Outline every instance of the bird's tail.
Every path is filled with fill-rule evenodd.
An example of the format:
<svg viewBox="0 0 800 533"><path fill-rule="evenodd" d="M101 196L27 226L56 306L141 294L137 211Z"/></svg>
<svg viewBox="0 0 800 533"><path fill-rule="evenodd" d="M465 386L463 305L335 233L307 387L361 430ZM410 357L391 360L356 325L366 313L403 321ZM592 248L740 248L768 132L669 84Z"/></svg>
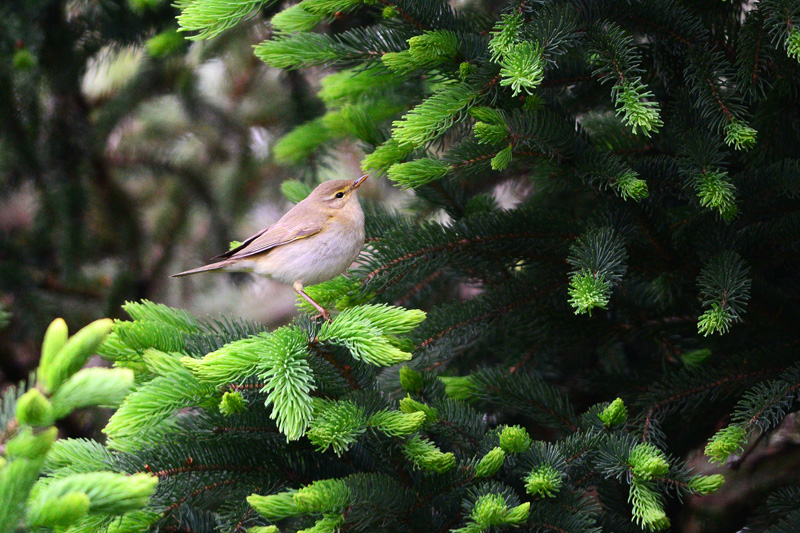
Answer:
<svg viewBox="0 0 800 533"><path fill-rule="evenodd" d="M233 263L233 261L227 260L213 263L186 271L171 275L171 277L181 277L208 271L213 271L221 269Z"/></svg>

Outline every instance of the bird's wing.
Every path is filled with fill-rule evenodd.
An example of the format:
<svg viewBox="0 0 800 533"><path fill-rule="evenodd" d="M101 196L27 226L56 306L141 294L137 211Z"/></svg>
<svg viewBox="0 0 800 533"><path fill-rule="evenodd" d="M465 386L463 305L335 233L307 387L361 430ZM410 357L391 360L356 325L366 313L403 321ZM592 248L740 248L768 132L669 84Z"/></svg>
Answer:
<svg viewBox="0 0 800 533"><path fill-rule="evenodd" d="M296 217L284 216L283 218L271 226L257 233L246 240L239 246L212 259L238 259L260 254L282 245L317 234L324 228L325 220L297 220Z"/></svg>

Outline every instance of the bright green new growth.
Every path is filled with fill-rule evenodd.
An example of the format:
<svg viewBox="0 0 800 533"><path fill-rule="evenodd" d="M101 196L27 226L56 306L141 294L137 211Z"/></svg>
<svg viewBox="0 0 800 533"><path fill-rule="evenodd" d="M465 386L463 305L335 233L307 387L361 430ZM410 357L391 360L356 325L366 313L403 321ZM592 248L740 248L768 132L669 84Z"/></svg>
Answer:
<svg viewBox="0 0 800 533"><path fill-rule="evenodd" d="M392 136L401 145L408 145L414 148L418 148L441 135L451 127L468 105L476 99L478 95L474 89L465 83L454 83L440 88L420 104L407 113L399 120L393 122L393 129Z"/></svg>
<svg viewBox="0 0 800 533"><path fill-rule="evenodd" d="M507 453L521 453L526 451L531 447L532 441L524 427L514 425L516 426L506 426L501 430L499 438L499 446Z"/></svg>
<svg viewBox="0 0 800 533"><path fill-rule="evenodd" d="M716 474L712 475L706 476L701 475L691 478L688 485L690 489L699 495L706 495L717 491L724 482L724 476L720 474Z"/></svg>
<svg viewBox="0 0 800 533"><path fill-rule="evenodd" d="M220 412L225 416L229 416L245 412L247 408L247 403L239 391L228 391L223 396L220 402L219 407Z"/></svg>
<svg viewBox="0 0 800 533"><path fill-rule="evenodd" d="M474 134L479 143L486 144L497 144L506 140L509 132L505 124L491 124L478 121L474 126Z"/></svg>
<svg viewBox="0 0 800 533"><path fill-rule="evenodd" d="M511 162L513 157L512 150L512 146L510 143L509 145L497 153L491 160L491 168L494 170L501 171L505 169Z"/></svg>
<svg viewBox="0 0 800 533"><path fill-rule="evenodd" d="M544 464L539 467L531 471L524 479L526 486L526 490L529 494L552 498L562 488L564 474L548 464Z"/></svg>
<svg viewBox="0 0 800 533"><path fill-rule="evenodd" d="M267 381L261 391L267 393L266 406L272 405L273 409L270 418L275 419L279 430L286 436L287 441L296 440L303 436L312 418L313 404L310 394L315 388L313 373L307 362L308 348L308 340L302 331L289 328L281 328L272 334L272 341L269 351L263 354L265 370L259 375Z"/></svg>
<svg viewBox="0 0 800 533"><path fill-rule="evenodd" d="M635 171L629 170L616 177L616 181L612 182L612 186L618 193L623 200L631 199L638 201L649 196L647 182L639 178Z"/></svg>
<svg viewBox="0 0 800 533"><path fill-rule="evenodd" d="M370 300L373 295L369 293L363 294L360 293L361 283L356 279L342 275L333 279L304 289L309 296L323 307L327 309L333 308L341 310L358 305L364 304ZM314 314L318 312L312 305L298 295L296 302L297 306L306 313Z"/></svg>
<svg viewBox="0 0 800 533"><path fill-rule="evenodd" d="M32 426L44 426L52 424L54 419L53 412L53 407L49 400L37 389L31 389L18 399L16 409L16 416L19 423Z"/></svg>
<svg viewBox="0 0 800 533"><path fill-rule="evenodd" d="M733 145L736 150L748 150L756 145L757 131L739 119L733 119L725 128L725 143L728 145Z"/></svg>
<svg viewBox="0 0 800 533"><path fill-rule="evenodd" d="M375 0L303 0L300 4L304 9L312 13L331 15L346 12L356 8L364 4L370 5L375 3Z"/></svg>
<svg viewBox="0 0 800 533"><path fill-rule="evenodd" d="M382 69L373 67L361 70L348 69L337 72L324 77L321 81L321 86L318 96L329 106L340 105L346 102L353 101L369 93L379 93L398 84L398 78Z"/></svg>
<svg viewBox="0 0 800 533"><path fill-rule="evenodd" d="M526 502L516 507L509 509L505 498L500 494L491 493L480 496L476 501L470 513L471 522L463 528L452 530L456 533L474 533L481 532L493 527L501 527L506 525L515 526L523 524L527 521L530 511L530 502Z"/></svg>
<svg viewBox="0 0 800 533"><path fill-rule="evenodd" d="M445 30L440 31L427 31L420 35L408 39L409 47L409 51L415 63L420 66L432 66L441 64L451 60L458 53L459 41L455 33Z"/></svg>
<svg viewBox="0 0 800 533"><path fill-rule="evenodd" d="M396 335L408 332L417 326L425 317L425 313L418 310L410 310L384 305L364 305L347 309L334 318L332 322L323 324L318 335L318 340L323 342L327 341L347 346L353 357L367 363L379 366L387 366L410 360L411 354L396 347L387 335Z"/></svg>
<svg viewBox="0 0 800 533"><path fill-rule="evenodd" d="M55 479L48 483L39 491L34 494L29 505L29 516L35 524L35 517L40 515L52 501L72 493L81 493L86 495L90 502L88 512L118 515L141 508L146 504L156 488L158 480L155 476L148 474L136 474L128 475L110 472L93 472L82 474L74 474L64 478Z"/></svg>
<svg viewBox="0 0 800 533"><path fill-rule="evenodd" d="M501 67L500 72L501 77L500 86L511 86L514 97L523 91L529 95L533 94L535 88L539 86L544 78L544 72L545 62L541 45L535 42L525 41L514 45L506 51L500 62Z"/></svg>
<svg viewBox="0 0 800 533"><path fill-rule="evenodd" d="M800 62L800 28L794 27L790 32L786 40L786 52L789 57L794 59Z"/></svg>
<svg viewBox="0 0 800 533"><path fill-rule="evenodd" d="M626 421L628 414L626 406L621 398L617 398L606 407L599 415L600 420L601 420L606 428L610 428L621 425Z"/></svg>
<svg viewBox="0 0 800 533"><path fill-rule="evenodd" d="M669 465L662 451L649 443L643 443L636 446L630 453L628 460L634 476L644 480L649 480L655 477L663 477L669 470Z"/></svg>
<svg viewBox="0 0 800 533"><path fill-rule="evenodd" d="M396 163L401 161L414 151L414 146L407 144L401 144L397 139L390 138L365 157L360 164L363 171L371 171L384 170Z"/></svg>
<svg viewBox="0 0 800 533"><path fill-rule="evenodd" d="M481 478L494 476L500 469L503 465L505 458L505 451L500 447L495 447L486 454L475 467L475 476Z"/></svg>
<svg viewBox="0 0 800 533"><path fill-rule="evenodd" d="M289 33L310 31L320 23L326 19L325 14L314 13L307 10L301 3L287 8L273 16L271 20L272 27L275 31L288 34Z"/></svg>
<svg viewBox="0 0 800 533"><path fill-rule="evenodd" d="M670 526L670 522L663 508L661 499L657 493L653 491L648 482L635 478L631 482L629 493L629 501L633 507L633 514L635 522L641 525L652 531L658 531L666 529Z"/></svg>
<svg viewBox="0 0 800 533"><path fill-rule="evenodd" d="M445 394L452 399L464 401L468 401L474 397L475 393L475 386L470 376L443 376L439 378L445 385Z"/></svg>
<svg viewBox="0 0 800 533"><path fill-rule="evenodd" d="M87 368L79 371L65 382L52 397L54 409L53 414L56 419L62 418L74 410L89 406L112 407L118 407L134 386L134 372L128 369L118 368L111 369L99 368Z"/></svg>
<svg viewBox="0 0 800 533"><path fill-rule="evenodd" d="M198 34L186 37L192 40L210 39L227 29L231 28L246 18L256 15L259 9L272 0L179 0L176 5L181 11L178 20L180 31L199 32Z"/></svg>
<svg viewBox="0 0 800 533"><path fill-rule="evenodd" d="M591 316L592 310L596 308L606 309L610 300L611 290L611 285L605 278L605 274L597 275L585 270L580 272L572 274L568 293L570 297L569 303L575 310L575 314L582 314L587 313Z"/></svg>
<svg viewBox="0 0 800 533"><path fill-rule="evenodd" d="M400 412L388 410L383 410L372 415L367 422L367 425L373 427L387 435L393 437L405 437L419 430L426 421L426 413L421 411L409 413Z"/></svg>
<svg viewBox="0 0 800 533"><path fill-rule="evenodd" d="M261 515L271 520L279 520L287 517L310 513L325 513L340 512L350 503L350 491L345 481L341 479L325 479L314 482L299 489L265 496L253 494L247 498L248 503Z"/></svg>
<svg viewBox="0 0 800 533"><path fill-rule="evenodd" d="M413 436L408 442L403 445L402 450L405 457L414 464L414 467L418 469L439 474L443 474L451 469L455 466L456 462L455 456L450 452L442 453L439 448L432 443L427 439L417 436Z"/></svg>
<svg viewBox="0 0 800 533"><path fill-rule="evenodd" d="M60 342L67 329L59 325L50 325L54 329L52 345L48 347L48 359L42 358L39 369L38 378L50 392L56 391L61 384L83 366L100 346L111 331L114 322L109 319L101 319L86 326L66 341L58 350L54 350L54 346Z"/></svg>
<svg viewBox="0 0 800 533"><path fill-rule="evenodd" d="M423 158L403 163L397 163L388 168L388 175L390 179L398 184L403 188L416 188L442 178L447 173L450 168L439 160L428 158Z"/></svg>
<svg viewBox="0 0 800 533"><path fill-rule="evenodd" d="M616 96L617 116L622 115L622 122L628 126L632 126L632 130L635 135L638 127L644 135L649 137L651 132L656 132L663 124L658 103L649 99L653 98L653 93L640 80L636 79L614 87L613 92Z"/></svg>
<svg viewBox="0 0 800 533"><path fill-rule="evenodd" d="M730 425L718 431L711 439L706 446L704 452L711 462L724 463L732 453L740 453L743 445L747 437L747 431L743 427L735 425Z"/></svg>
<svg viewBox="0 0 800 533"><path fill-rule="evenodd" d="M740 322L746 311L746 306L750 296L751 281L748 275L749 269L738 254L732 251L726 251L712 258L701 271L698 278L703 307L711 307L698 318L698 332L705 336L715 332L726 333L731 325Z"/></svg>
<svg viewBox="0 0 800 533"><path fill-rule="evenodd" d="M439 419L439 415L436 409L414 399L409 395L399 401L399 407L402 412L408 414L421 412L425 414L425 421L428 423L432 423Z"/></svg>
<svg viewBox="0 0 800 533"><path fill-rule="evenodd" d="M700 175L697 180L696 188L698 197L702 206L716 210L724 220L729 221L733 219L737 212L736 199L736 187L730 182L726 172L723 171L711 170Z"/></svg>
<svg viewBox="0 0 800 533"><path fill-rule="evenodd" d="M521 14L517 12L506 14L502 14L500 20L496 22L494 27L491 33L492 37L489 43L489 49L492 53L491 61L496 62L506 54L518 40L519 36L524 20Z"/></svg>
<svg viewBox="0 0 800 533"><path fill-rule="evenodd" d="M316 400L315 404L313 421L307 433L309 439L319 451L324 451L331 447L336 454L342 456L366 429L367 421L363 410L351 401L336 401Z"/></svg>

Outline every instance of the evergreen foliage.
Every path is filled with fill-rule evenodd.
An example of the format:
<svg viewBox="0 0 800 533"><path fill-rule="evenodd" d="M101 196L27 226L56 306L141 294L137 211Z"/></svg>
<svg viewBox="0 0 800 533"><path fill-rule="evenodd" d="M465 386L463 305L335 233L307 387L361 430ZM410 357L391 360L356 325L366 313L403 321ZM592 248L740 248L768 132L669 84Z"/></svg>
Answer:
<svg viewBox="0 0 800 533"><path fill-rule="evenodd" d="M437 0L380 2L306 0L272 17L273 37L256 47L255 55L276 68L342 68L324 78L320 95L328 112L296 128L275 146L276 159L303 164L336 139L356 138L368 153L361 166L416 192L415 218L368 206L366 250L351 273L307 290L313 299L338 312L330 323L302 317L272 332L237 321L216 324L146 301L125 307L133 320L96 323L69 340L63 323L54 322L43 343L39 393L24 387L3 397L6 463L0 471L0 493L12 503L0 515L0 524L38 524L90 531L166 529L280 531L655 531L682 527L679 502L719 490L722 475L698 475L684 458L699 447L717 464L754 447L798 410L798 210L800 163L798 32L800 4L792 0L764 0L744 10L744 2L612 1L509 1L495 18L466 15ZM63 413L91 402L119 406L106 427L107 442L60 440L41 428ZM182 27L207 39L249 14L264 2L197 0L183 5ZM735 529L767 524L778 532L800 528L797 486L770 492L752 516L736 517ZM114 364L115 379L84 402L72 390L97 378L78 369L94 349ZM489 194L502 182L528 185L514 208L501 208ZM89 480L113 481L113 495L90 490ZM289 199L299 200L308 190L293 183L282 188ZM352 16L351 26L320 25Z"/></svg>

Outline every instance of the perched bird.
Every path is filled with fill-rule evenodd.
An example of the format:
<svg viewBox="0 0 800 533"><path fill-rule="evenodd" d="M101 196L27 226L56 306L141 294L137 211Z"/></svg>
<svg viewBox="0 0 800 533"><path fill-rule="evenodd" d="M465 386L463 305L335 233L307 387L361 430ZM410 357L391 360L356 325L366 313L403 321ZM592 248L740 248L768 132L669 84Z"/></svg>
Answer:
<svg viewBox="0 0 800 533"><path fill-rule="evenodd" d="M357 190L369 176L365 175L355 180L334 180L322 183L312 191L310 195L296 205L277 222L249 238L240 245L214 258L220 261L172 275L176 277L217 270L255 273L292 285L295 291L318 310L322 317L330 321L328 312L304 292L304 285L312 285L332 279L344 271L356 259L364 243L364 215L357 197Z"/></svg>

